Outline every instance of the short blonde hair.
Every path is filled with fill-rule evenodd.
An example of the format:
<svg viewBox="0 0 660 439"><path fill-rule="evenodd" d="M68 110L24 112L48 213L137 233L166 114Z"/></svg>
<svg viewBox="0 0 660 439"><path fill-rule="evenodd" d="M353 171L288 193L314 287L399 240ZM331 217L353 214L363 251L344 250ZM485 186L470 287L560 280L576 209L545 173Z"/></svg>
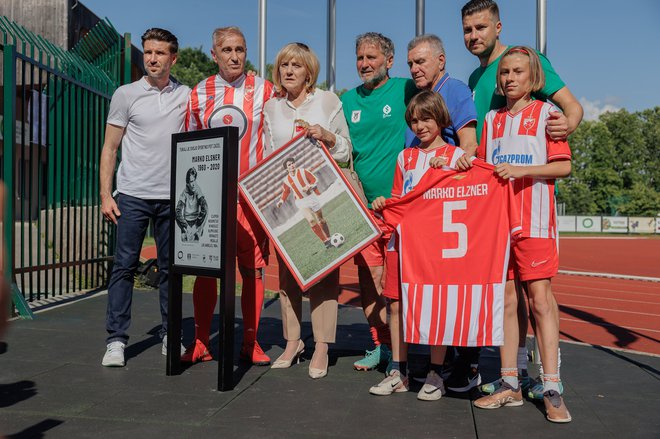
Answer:
<svg viewBox="0 0 660 439"><path fill-rule="evenodd" d="M285 90L281 83L279 71L279 66L283 63L295 58L305 67L308 75L305 84L306 92L311 93L316 87L316 83L320 69L320 64L318 59L314 52L307 45L297 42L286 44L276 55L273 67L273 82L278 92Z"/></svg>
<svg viewBox="0 0 660 439"><path fill-rule="evenodd" d="M497 66L496 81L496 90L497 94L504 95L503 89L500 83L500 77L502 62L508 56L517 55L526 56L529 60L531 92L536 92L541 90L545 85L545 75L540 61L540 57L535 50L527 46L514 46L507 49L502 56Z"/></svg>

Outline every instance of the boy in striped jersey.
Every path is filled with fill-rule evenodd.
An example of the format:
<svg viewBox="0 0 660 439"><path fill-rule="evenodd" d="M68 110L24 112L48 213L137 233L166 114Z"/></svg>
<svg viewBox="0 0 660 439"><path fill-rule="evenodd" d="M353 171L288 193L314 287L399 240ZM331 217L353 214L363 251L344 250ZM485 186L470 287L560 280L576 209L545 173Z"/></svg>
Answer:
<svg viewBox="0 0 660 439"><path fill-rule="evenodd" d="M431 90L424 90L411 99L405 114L405 120L419 142L416 146L405 149L398 154L391 194L393 199L398 199L413 191L415 187L430 168L456 169L458 159L465 154L463 150L446 142L441 136L441 131L452 123L450 115L443 98L437 93ZM384 380L370 388L370 393L376 395L386 395L408 391L407 364L407 346L403 336L402 299L398 242L398 236L394 235L388 245L385 261L386 280L383 295L390 300L390 331L392 343L392 358L391 369ZM430 369L424 385L416 397L421 400L430 401L438 400L446 392L441 375L447 346L440 343L430 346L431 360ZM373 210L380 211L386 206L386 198L381 196L372 201Z"/></svg>

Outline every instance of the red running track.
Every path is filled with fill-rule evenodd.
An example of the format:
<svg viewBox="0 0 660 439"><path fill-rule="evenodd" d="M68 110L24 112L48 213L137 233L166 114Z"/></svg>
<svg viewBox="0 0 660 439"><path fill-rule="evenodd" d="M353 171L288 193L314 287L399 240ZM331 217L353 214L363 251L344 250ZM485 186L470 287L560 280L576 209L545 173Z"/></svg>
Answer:
<svg viewBox="0 0 660 439"><path fill-rule="evenodd" d="M581 237L561 237L560 242L560 270L596 272L660 278L660 238L620 237L605 237L601 238Z"/></svg>
<svg viewBox="0 0 660 439"><path fill-rule="evenodd" d="M560 330L562 339L609 347L624 349L660 355L660 282L617 279L577 275L559 274L553 281L553 290L560 308ZM660 238L590 238L568 237L560 239L560 270L652 277L660 279ZM356 266L350 261L341 267L341 303L360 306ZM271 264L266 271L266 289L279 290L276 260L273 256ZM142 254L147 257L155 251L150 249Z"/></svg>

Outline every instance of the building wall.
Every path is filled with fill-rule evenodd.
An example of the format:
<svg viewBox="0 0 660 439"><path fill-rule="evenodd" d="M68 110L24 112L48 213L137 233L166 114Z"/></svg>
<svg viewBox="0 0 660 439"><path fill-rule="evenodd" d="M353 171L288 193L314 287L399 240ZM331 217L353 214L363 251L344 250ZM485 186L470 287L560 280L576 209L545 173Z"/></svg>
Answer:
<svg viewBox="0 0 660 439"><path fill-rule="evenodd" d="M33 32L41 35L50 41L68 51L69 38L68 25L69 25L70 7L72 0L2 0L0 3L0 14L21 25L27 29Z"/></svg>

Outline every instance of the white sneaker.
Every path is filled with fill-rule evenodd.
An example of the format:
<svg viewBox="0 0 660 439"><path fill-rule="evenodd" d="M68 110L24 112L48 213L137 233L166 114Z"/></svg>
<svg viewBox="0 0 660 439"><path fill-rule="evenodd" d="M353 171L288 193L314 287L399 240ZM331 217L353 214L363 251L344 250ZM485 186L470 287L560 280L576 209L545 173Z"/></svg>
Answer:
<svg viewBox="0 0 660 439"><path fill-rule="evenodd" d="M425 383L419 392L418 391L417 399L427 401L432 401L439 400L446 392L443 380L438 374L431 370L427 375Z"/></svg>
<svg viewBox="0 0 660 439"><path fill-rule="evenodd" d="M121 367L125 366L124 351L126 344L120 341L114 341L106 345L108 346L102 361L102 366L109 367Z"/></svg>
<svg viewBox="0 0 660 439"><path fill-rule="evenodd" d="M396 393L408 391L408 378L404 376L402 377L399 370L394 369L390 371L389 375L378 384L370 388L369 392L374 395L386 396L396 392Z"/></svg>
<svg viewBox="0 0 660 439"><path fill-rule="evenodd" d="M162 346L161 351L162 355L166 356L167 354L167 335L164 335L162 342ZM186 348L185 348L182 343L180 347L181 355L182 355L186 352Z"/></svg>

